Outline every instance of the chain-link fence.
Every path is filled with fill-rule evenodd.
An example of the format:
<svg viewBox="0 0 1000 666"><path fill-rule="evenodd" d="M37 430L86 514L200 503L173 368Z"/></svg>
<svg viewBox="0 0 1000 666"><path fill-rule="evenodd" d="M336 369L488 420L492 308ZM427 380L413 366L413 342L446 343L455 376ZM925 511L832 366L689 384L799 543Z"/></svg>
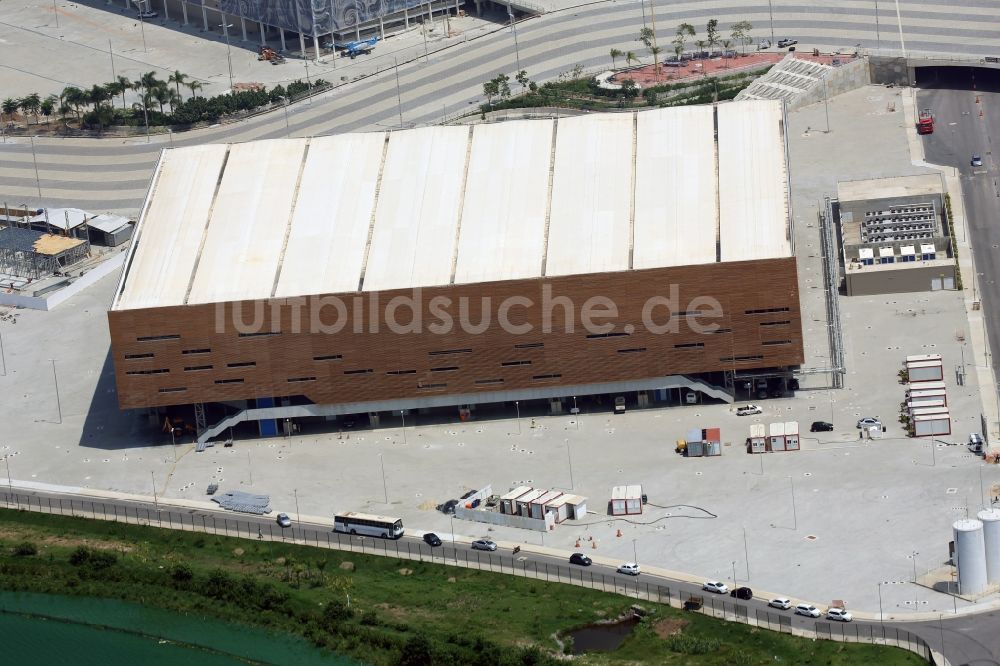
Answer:
<svg viewBox="0 0 1000 666"><path fill-rule="evenodd" d="M329 530L304 527L281 528L274 521L231 515L216 516L202 511L168 505L133 505L119 502L71 498L49 498L8 491L0 493L3 506L12 509L103 520L231 537L290 543L364 554L447 565L574 585L681 608L694 597L700 602L688 609L714 617L784 633L811 636L811 631L793 628L791 615L751 607L747 604L710 594L694 594L644 578L629 579L596 571L591 568L533 561L525 555L462 549L454 541L435 548L410 540L389 540L358 537ZM912 651L931 662L931 649L924 640L908 631L891 626L869 624L816 622L816 637L842 642L867 642L900 647Z"/></svg>

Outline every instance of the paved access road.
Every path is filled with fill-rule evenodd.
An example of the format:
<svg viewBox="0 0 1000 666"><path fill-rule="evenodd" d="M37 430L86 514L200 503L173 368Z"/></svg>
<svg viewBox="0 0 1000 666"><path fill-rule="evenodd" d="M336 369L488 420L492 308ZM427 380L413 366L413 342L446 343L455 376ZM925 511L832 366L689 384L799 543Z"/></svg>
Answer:
<svg viewBox="0 0 1000 666"><path fill-rule="evenodd" d="M346 85L322 97L293 106L287 119L280 111L239 123L185 134L172 141L173 146L335 133L400 126L400 111L404 127L432 123L482 100L482 83L500 72L514 73L518 62L534 81L551 80L579 65L589 70L610 65L609 49L633 50L644 62L650 58L636 38L649 9L634 0L602 0L523 21L517 29L517 52L511 32L504 29L441 52L427 63L412 61L399 69L399 100L393 71ZM158 152L172 142L158 138L147 144L144 139L122 140L41 139L35 142L41 193L39 197L30 143L21 138L0 144L0 192L10 205L76 206L97 212L111 210L134 214L140 208ZM848 0L775 0L772 4L774 35L798 38L799 48L852 49L859 44L864 48L899 49L900 32L894 4ZM967 0L959 4L938 0L899 0L903 39L908 52L956 53L977 56L1000 54L1000 31L995 30L994 0ZM754 37L769 38L773 28L767 4L745 0L690 0L678 3L656 2L656 26L665 45L681 21L703 26L709 18L719 19L724 34L732 22L748 18L755 24Z"/></svg>
<svg viewBox="0 0 1000 666"><path fill-rule="evenodd" d="M249 539L290 540L322 547L339 544L339 549L378 555L396 555L444 564L456 563L464 567L486 569L513 575L528 575L554 583L573 583L642 598L658 598L663 602L698 596L721 616L732 618L737 612L755 616L761 626L783 631L802 630L826 635L899 636L898 630L915 634L938 652L943 647L950 664L999 664L994 658L1000 648L1000 634L996 630L996 613L907 623L856 620L847 625L807 617L769 607L766 599L756 598L744 601L703 591L698 584L644 572L638 576L618 574L615 566L596 562L589 567L568 564L568 553L558 554L550 550L539 552L526 545L516 554L509 543L492 552L473 550L466 539L444 534L442 547L430 548L418 535L405 535L396 541L339 534L332 531L330 525L317 522L294 522L291 528L280 528L272 517L176 506L150 501L94 496L81 496L51 491L17 491L13 496L5 487L0 494L0 503L7 507L31 507L36 511L68 514L150 524L190 531L199 531Z"/></svg>
<svg viewBox="0 0 1000 666"><path fill-rule="evenodd" d="M993 133L1000 140L1000 85L1000 77L995 81L984 80L982 71L978 83L972 70L950 75L949 80L953 88L922 89L917 96L918 109L930 108L936 116L936 131L923 138L926 160L931 163L952 166L960 170L963 196L978 282L978 296L982 302L994 374L1000 377L1000 359L997 354L1000 349L1000 236L1000 155L994 154ZM981 156L983 164L977 168L970 164L973 154Z"/></svg>

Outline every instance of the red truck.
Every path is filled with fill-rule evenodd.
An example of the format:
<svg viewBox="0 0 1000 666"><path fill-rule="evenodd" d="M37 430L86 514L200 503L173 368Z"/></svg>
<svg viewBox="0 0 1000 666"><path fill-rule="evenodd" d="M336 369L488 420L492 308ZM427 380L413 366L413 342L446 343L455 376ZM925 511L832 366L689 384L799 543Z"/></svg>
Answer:
<svg viewBox="0 0 1000 666"><path fill-rule="evenodd" d="M919 135L930 134L934 132L934 117L930 109L924 109L919 114L917 124L917 130Z"/></svg>

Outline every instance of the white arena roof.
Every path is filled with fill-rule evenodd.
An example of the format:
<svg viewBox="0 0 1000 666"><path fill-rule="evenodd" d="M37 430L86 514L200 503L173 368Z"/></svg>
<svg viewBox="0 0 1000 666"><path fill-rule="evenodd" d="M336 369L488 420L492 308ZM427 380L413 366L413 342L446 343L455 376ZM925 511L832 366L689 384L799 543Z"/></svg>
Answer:
<svg viewBox="0 0 1000 666"><path fill-rule="evenodd" d="M113 310L317 294L373 291L642 269L791 256L783 110L779 101L754 100L704 106L500 123L179 148L164 151L148 193Z"/></svg>

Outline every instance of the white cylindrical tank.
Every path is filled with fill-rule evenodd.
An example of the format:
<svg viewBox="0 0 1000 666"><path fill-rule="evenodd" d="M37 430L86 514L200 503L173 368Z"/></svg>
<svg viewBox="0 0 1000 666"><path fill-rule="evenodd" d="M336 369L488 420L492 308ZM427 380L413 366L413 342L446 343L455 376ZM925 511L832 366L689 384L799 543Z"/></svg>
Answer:
<svg viewBox="0 0 1000 666"><path fill-rule="evenodd" d="M992 508L983 510L978 513L978 518L984 525L984 542L986 558L987 578L989 584L1000 583L1000 509Z"/></svg>
<svg viewBox="0 0 1000 666"><path fill-rule="evenodd" d="M958 573L959 593L963 595L979 594L985 591L987 587L986 553L985 548L983 523L975 519L962 519L954 523L955 556Z"/></svg>

